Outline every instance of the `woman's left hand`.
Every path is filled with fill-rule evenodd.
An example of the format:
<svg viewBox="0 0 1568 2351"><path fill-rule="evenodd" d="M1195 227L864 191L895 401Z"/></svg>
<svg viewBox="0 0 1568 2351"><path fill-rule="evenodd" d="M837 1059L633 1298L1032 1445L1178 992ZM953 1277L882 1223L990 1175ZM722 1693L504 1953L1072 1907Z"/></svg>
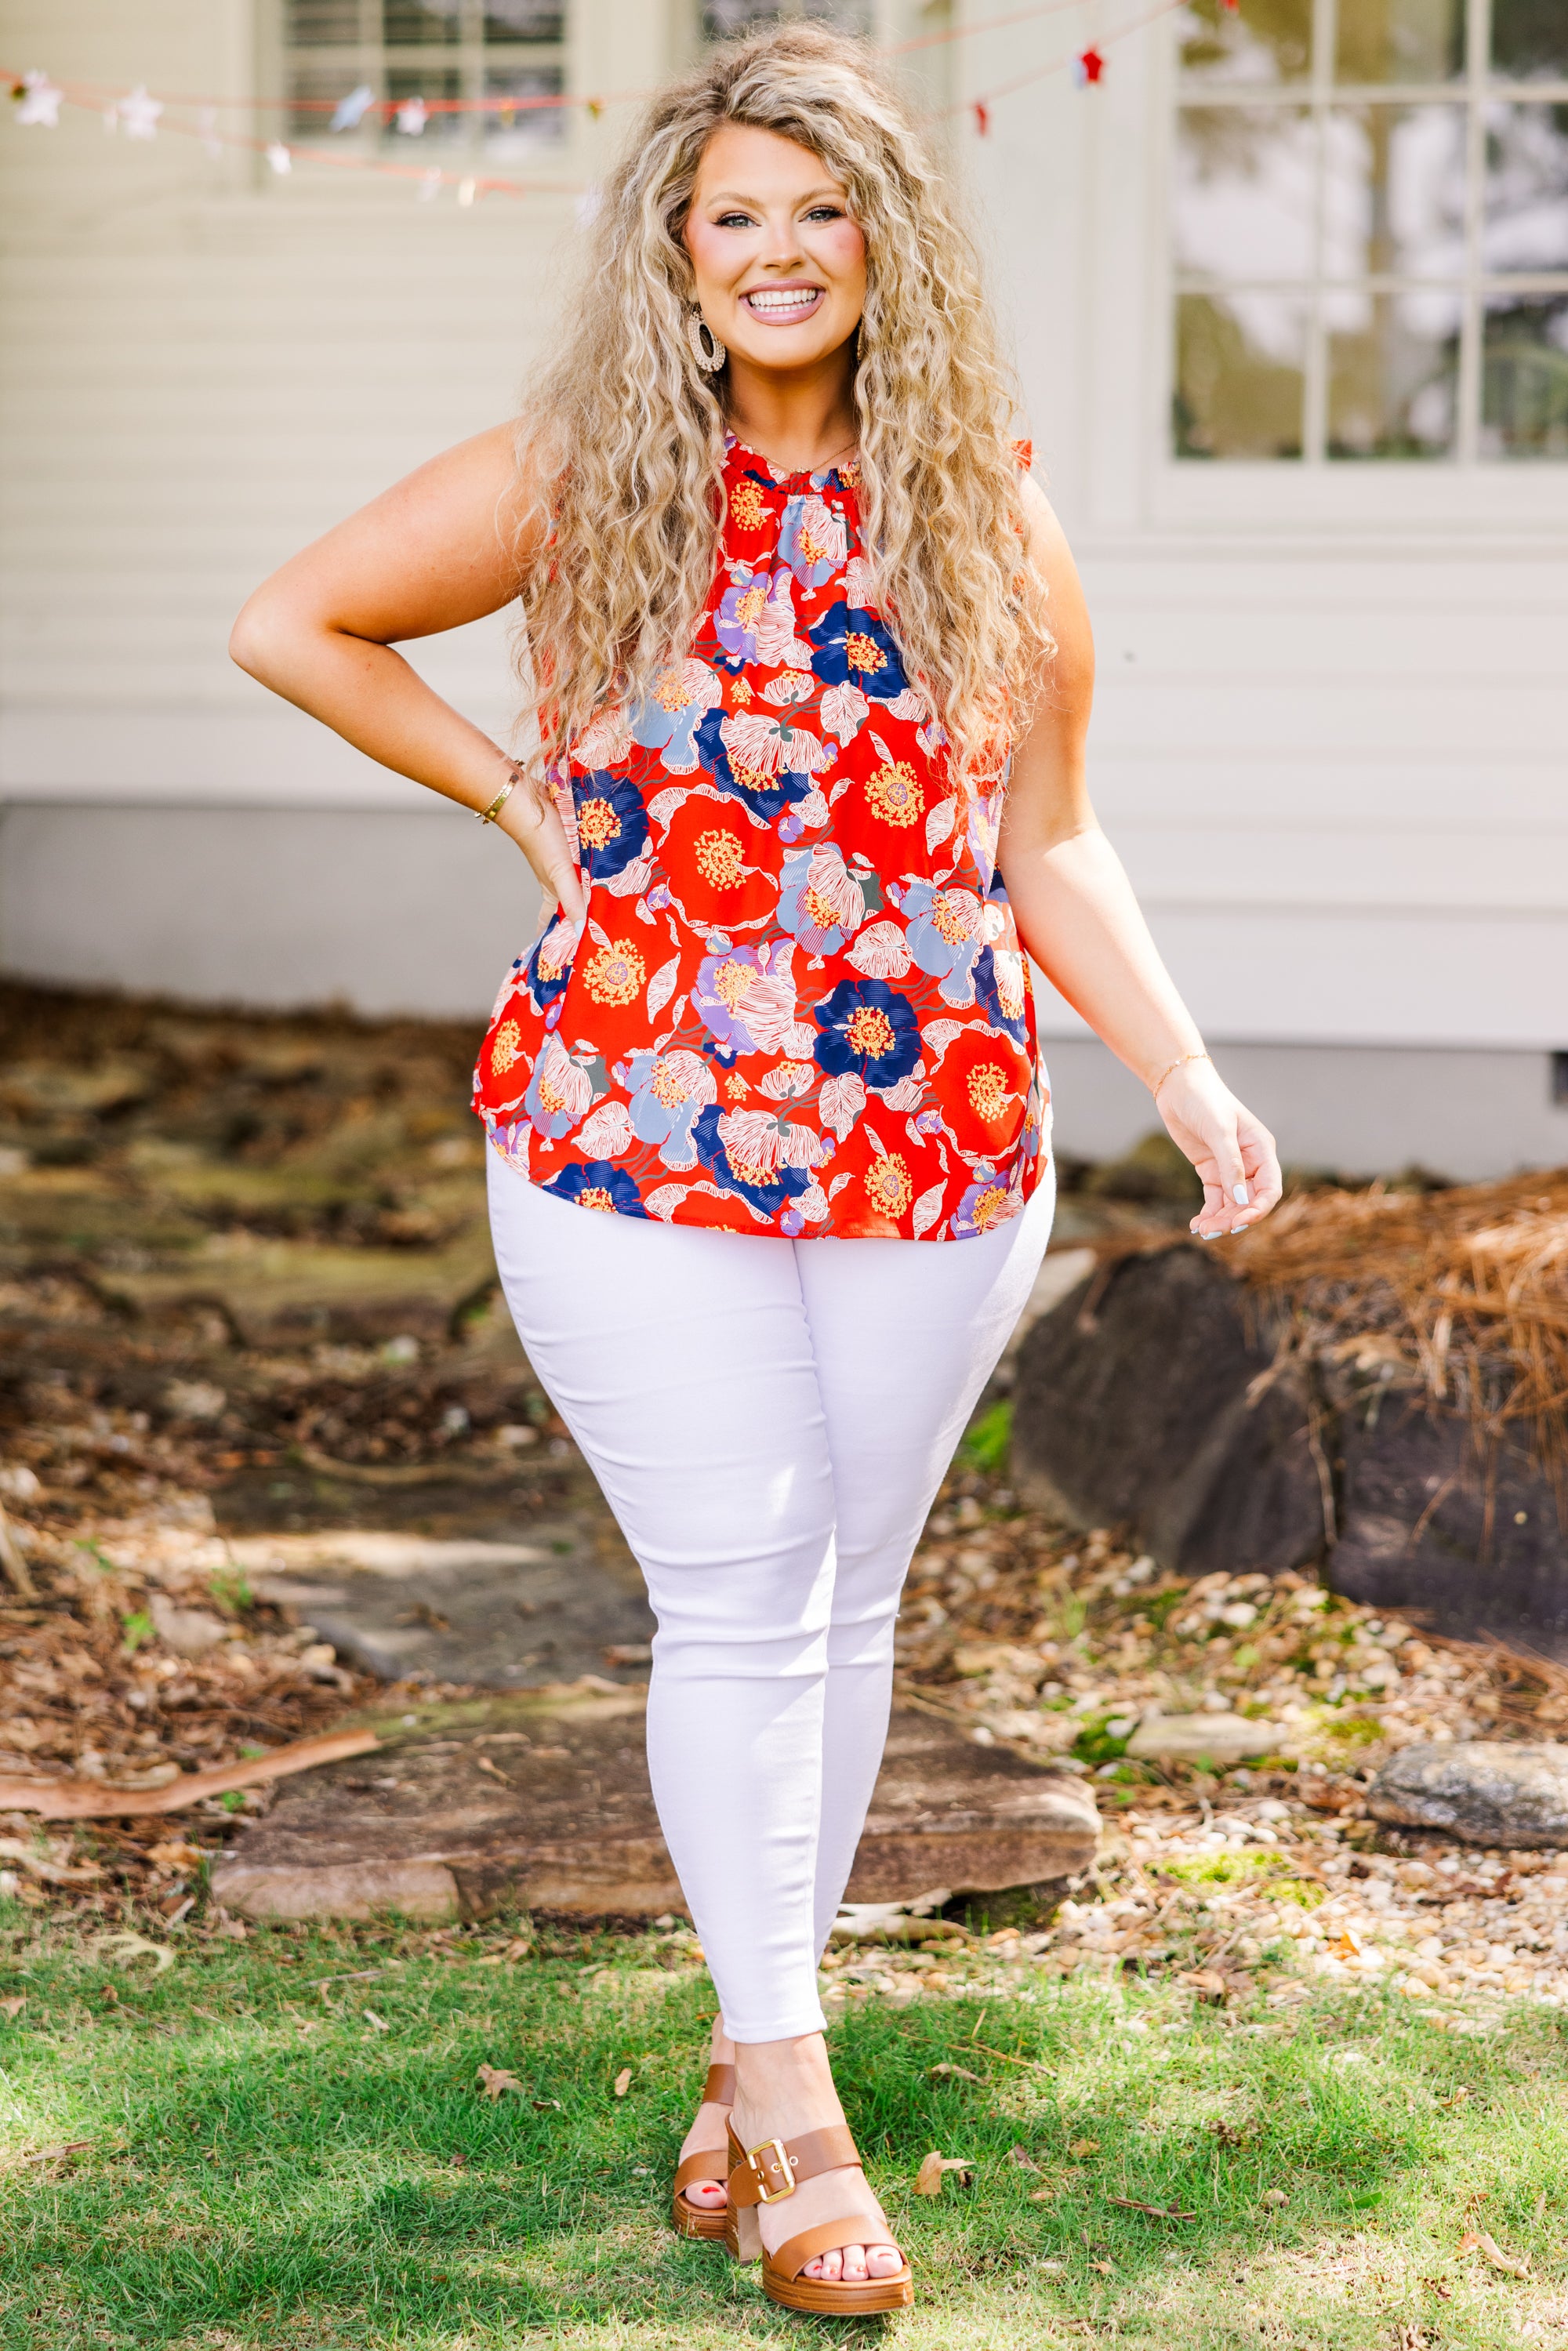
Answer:
<svg viewBox="0 0 1568 2351"><path fill-rule="evenodd" d="M1282 1186L1274 1137L1253 1114L1230 1093L1207 1059L1184 1063L1170 1073L1155 1095L1155 1106L1174 1141L1191 1163L1204 1184L1204 1205L1190 1225L1194 1233L1207 1239L1236 1232L1260 1221L1279 1201Z"/></svg>

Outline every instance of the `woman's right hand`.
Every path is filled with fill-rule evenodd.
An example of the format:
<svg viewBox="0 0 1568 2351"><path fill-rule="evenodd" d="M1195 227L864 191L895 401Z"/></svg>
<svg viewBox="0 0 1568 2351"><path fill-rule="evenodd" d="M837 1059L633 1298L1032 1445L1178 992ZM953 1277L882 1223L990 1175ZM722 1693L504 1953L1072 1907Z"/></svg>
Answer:
<svg viewBox="0 0 1568 2351"><path fill-rule="evenodd" d="M540 883L547 904L557 904L567 922L579 926L586 920L587 899L559 811L548 789L520 773L517 788L508 797L495 822L519 847Z"/></svg>

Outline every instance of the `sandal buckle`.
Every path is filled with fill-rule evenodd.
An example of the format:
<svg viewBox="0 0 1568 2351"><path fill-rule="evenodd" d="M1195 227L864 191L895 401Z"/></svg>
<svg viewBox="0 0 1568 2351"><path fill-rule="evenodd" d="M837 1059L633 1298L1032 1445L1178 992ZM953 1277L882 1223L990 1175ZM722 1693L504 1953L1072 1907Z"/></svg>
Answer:
<svg viewBox="0 0 1568 2351"><path fill-rule="evenodd" d="M747 2152L746 2161L758 2184L758 2200L764 2204L783 2200L795 2192L797 2183L792 2174L791 2160L781 2139L776 2137L761 2142ZM781 2187L770 2191L766 2183L766 2175L769 2168L776 2168L786 2183ZM767 2156L768 2161L759 2164L758 2158Z"/></svg>

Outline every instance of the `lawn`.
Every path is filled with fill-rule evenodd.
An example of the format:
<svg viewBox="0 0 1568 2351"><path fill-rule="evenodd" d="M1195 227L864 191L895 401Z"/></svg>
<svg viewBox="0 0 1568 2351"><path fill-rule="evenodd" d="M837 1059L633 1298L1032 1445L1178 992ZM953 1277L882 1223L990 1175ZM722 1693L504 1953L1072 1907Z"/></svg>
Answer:
<svg viewBox="0 0 1568 2351"><path fill-rule="evenodd" d="M10 1904L0 1915L1 2341L8 2351L157 2346L189 2351L489 2351L490 2346L705 2346L888 2335L905 2346L1135 2346L1174 2351L1278 2344L1298 2351L1417 2351L1568 2341L1568 2077L1561 2016L1520 2003L1492 2030L1447 2031L1378 1989L1320 1985L1295 2003L1208 2007L1174 1980L987 1961L943 1996L852 1999L831 2030L847 2109L920 2280L913 2314L853 2328L779 2314L716 2247L680 2244L664 2225L669 2168L698 2083L710 1989L676 1935L524 1939L528 1929L257 1929L241 1942L190 1926L148 1938L172 1963ZM913 2194L919 2160L932 2148L973 2163L932 2201ZM524 2085L487 2099L475 2076L489 2064Z"/></svg>

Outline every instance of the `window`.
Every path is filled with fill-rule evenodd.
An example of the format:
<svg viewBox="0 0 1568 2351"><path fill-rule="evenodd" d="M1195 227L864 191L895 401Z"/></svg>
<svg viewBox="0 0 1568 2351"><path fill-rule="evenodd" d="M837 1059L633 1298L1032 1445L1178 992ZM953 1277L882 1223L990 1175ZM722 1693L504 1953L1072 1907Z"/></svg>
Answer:
<svg viewBox="0 0 1568 2351"><path fill-rule="evenodd" d="M497 169L560 146L567 134L566 109L537 103L565 91L567 9L540 0L283 0L286 140L303 142L377 145L405 159L425 154L434 165ZM368 89L379 103L350 128L331 131L331 110L359 89Z"/></svg>
<svg viewBox="0 0 1568 2351"><path fill-rule="evenodd" d="M1177 458L1323 461L1568 460L1568 0L1243 0L1234 13L1216 0L1191 0L1181 13L1172 208L1176 355L1171 446Z"/></svg>
<svg viewBox="0 0 1568 2351"><path fill-rule="evenodd" d="M719 40L738 37L788 19L812 19L852 33L869 35L873 29L875 0L708 0L699 9L699 29L703 40Z"/></svg>

